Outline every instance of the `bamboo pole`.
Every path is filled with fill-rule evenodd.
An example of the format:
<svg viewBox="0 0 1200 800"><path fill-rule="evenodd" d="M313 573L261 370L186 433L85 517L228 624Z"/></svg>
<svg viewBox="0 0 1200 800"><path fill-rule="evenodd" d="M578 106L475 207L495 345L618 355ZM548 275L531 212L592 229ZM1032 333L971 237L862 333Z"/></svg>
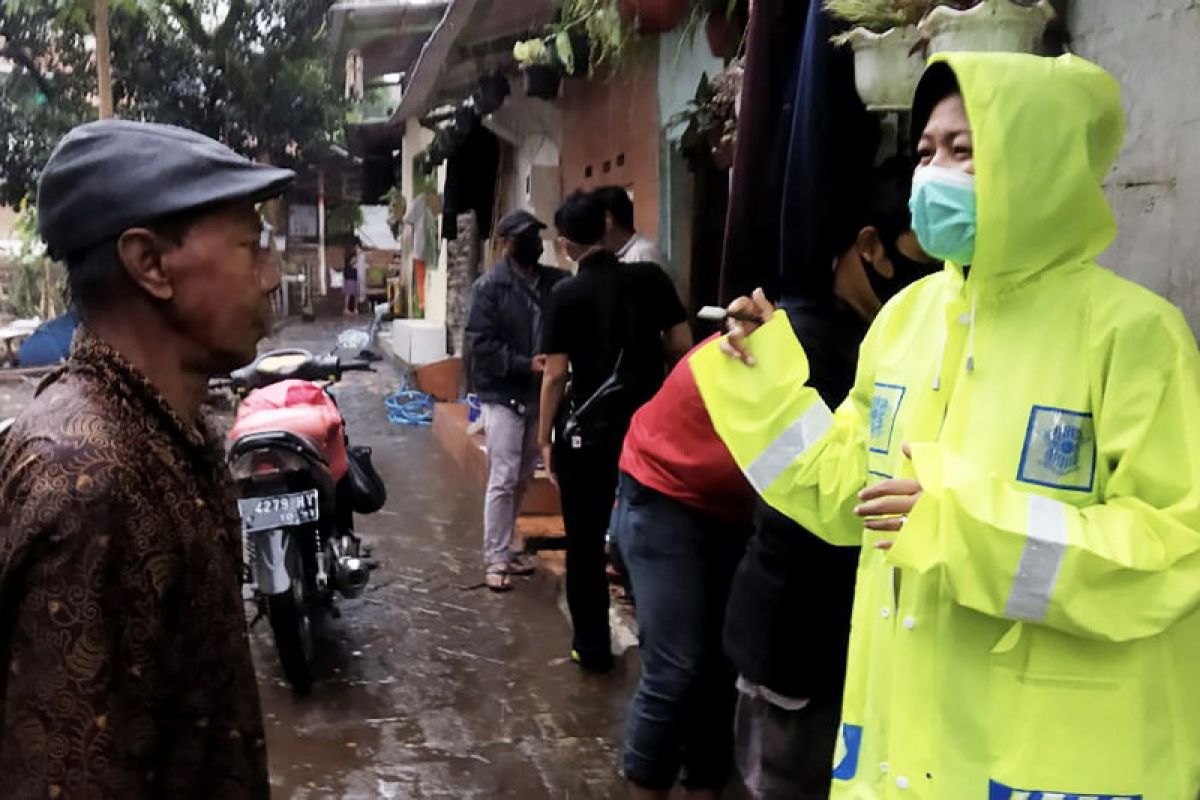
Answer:
<svg viewBox="0 0 1200 800"><path fill-rule="evenodd" d="M114 116L109 23L109 0L95 0L95 30L97 71L100 119L110 119Z"/></svg>

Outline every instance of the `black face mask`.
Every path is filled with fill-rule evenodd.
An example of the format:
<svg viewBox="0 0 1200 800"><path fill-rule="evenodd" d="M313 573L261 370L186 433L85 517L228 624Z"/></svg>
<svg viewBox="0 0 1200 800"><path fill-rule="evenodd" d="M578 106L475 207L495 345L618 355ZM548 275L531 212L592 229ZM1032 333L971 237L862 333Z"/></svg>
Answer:
<svg viewBox="0 0 1200 800"><path fill-rule="evenodd" d="M513 241L512 257L518 264L528 267L532 267L537 265L543 252L543 244L540 236L535 235L531 236L521 236Z"/></svg>
<svg viewBox="0 0 1200 800"><path fill-rule="evenodd" d="M894 241L884 241L885 252L893 267L892 277L885 276L878 271L873 263L865 258L861 258L866 275L871 288L881 303L885 303L910 284L941 269L941 264L919 262L908 257L899 250Z"/></svg>

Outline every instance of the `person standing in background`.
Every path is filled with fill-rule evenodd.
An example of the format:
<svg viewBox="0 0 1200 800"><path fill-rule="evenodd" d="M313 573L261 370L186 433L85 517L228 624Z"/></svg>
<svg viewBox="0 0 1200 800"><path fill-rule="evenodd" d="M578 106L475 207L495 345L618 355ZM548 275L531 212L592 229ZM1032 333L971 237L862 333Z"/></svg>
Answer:
<svg viewBox="0 0 1200 800"><path fill-rule="evenodd" d="M635 230L634 217L634 204L625 188L613 185L599 188L595 192L605 207L606 227L604 238L604 246L615 254L618 260L624 263L653 263L665 268L667 262L657 244Z"/></svg>
<svg viewBox="0 0 1200 800"><path fill-rule="evenodd" d="M645 263L623 264L605 247L606 213L602 199L595 193L574 192L561 206L554 217L562 249L578 266L578 274L556 286L548 305L542 351L547 356L540 410L539 439L545 463L560 488L567 539L567 599L573 625L572 659L587 671L607 671L613 664L608 615L609 599L605 566L605 536L613 507L621 445L633 413L661 387L668 365L682 356L692 345L687 315L667 274L657 265ZM570 369L570 405L562 408Z"/></svg>
<svg viewBox="0 0 1200 800"><path fill-rule="evenodd" d="M742 787L752 800L818 800L828 797L844 679L858 549L829 545L760 500L754 530L732 582L723 637L725 651L737 672L738 703L734 728L736 769ZM940 268L922 252L911 229L907 205L911 186L912 161L896 157L877 168L870 183L855 192L862 202L828 231L831 246L839 250L828 295L785 296L780 303L809 359L811 385L832 408L841 402L853 386L859 346L870 324L884 304L906 286Z"/></svg>
<svg viewBox="0 0 1200 800"><path fill-rule="evenodd" d="M343 271L343 290L344 302L343 315L348 316L357 315L359 306L359 282L365 277L360 273L359 260L359 243L355 240L347 249Z"/></svg>
<svg viewBox="0 0 1200 800"><path fill-rule="evenodd" d="M554 286L570 275L564 271L538 264L543 251L541 232L546 226L527 211L519 210L505 215L498 223L497 234L504 243L503 258L475 282L466 327L469 369L473 387L480 400L486 439L488 471L484 518L485 585L495 593L511 590L510 574L530 574L534 568L528 557L514 549L515 526L526 486L534 474L539 456L537 434L540 382L546 358L536 353L541 337L544 307Z"/></svg>

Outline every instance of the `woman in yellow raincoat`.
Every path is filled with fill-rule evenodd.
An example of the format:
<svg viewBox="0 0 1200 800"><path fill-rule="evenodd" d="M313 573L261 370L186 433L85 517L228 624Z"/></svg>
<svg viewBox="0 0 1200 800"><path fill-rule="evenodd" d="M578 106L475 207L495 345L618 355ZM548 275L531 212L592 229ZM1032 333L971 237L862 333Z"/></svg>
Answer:
<svg viewBox="0 0 1200 800"><path fill-rule="evenodd" d="M913 119L921 163L914 180L914 224L925 250L948 260L945 270L910 287L882 310L862 347L856 387L834 413L805 385L807 362L786 321L759 294L754 302L768 322L750 337L738 329L723 346L743 359L729 359L714 342L690 362L715 426L758 491L775 507L833 543L862 544L833 798L963 800L1194 800L1200 785L1200 363L1193 335L1177 308L1094 263L1117 230L1100 185L1118 153L1124 129L1118 85L1110 75L1080 58L961 53L938 55L918 90Z"/></svg>

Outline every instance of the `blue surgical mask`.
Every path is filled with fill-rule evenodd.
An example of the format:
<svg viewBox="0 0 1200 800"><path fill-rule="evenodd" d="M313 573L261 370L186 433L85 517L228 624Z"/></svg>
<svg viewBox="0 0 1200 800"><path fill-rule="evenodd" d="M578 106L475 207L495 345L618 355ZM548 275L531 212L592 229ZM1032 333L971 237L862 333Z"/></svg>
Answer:
<svg viewBox="0 0 1200 800"><path fill-rule="evenodd" d="M975 179L973 175L961 171L934 166L919 167L914 175L911 198L909 204L913 229L923 250L931 256L961 265L970 265L974 256L977 221Z"/></svg>

